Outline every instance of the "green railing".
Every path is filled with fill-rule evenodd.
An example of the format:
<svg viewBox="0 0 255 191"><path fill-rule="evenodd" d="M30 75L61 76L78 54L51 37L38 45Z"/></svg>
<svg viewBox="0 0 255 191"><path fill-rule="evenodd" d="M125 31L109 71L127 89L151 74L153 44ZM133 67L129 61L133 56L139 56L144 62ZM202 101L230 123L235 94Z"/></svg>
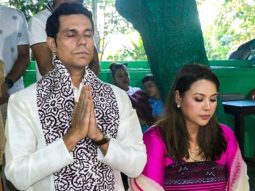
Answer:
<svg viewBox="0 0 255 191"><path fill-rule="evenodd" d="M212 61L209 61L210 66L215 73L219 76L221 83L221 93L236 93L240 92L246 95L251 87L255 86L254 81L250 79L255 78L254 72L254 68L250 66L250 62L244 60L238 61L240 60L216 60ZM141 80L144 75L151 73L148 62L146 61L133 61L128 63L128 67L130 74L131 82L130 82L132 86L137 86L141 87ZM25 87L36 81L35 62L31 61L27 68L25 74L23 75L24 79ZM99 78L107 82L112 83L112 78L111 73L109 69L111 62L103 61L101 64L101 71L99 75ZM235 82L239 86L233 86L231 78L235 78Z"/></svg>
<svg viewBox="0 0 255 191"><path fill-rule="evenodd" d="M212 70L215 72L219 79L221 84L220 89L220 93L223 95L242 95L246 98L251 89L255 88L255 67L251 66L249 61L225 60L218 60L216 61L209 61L209 64ZM149 65L147 61L137 61L133 62L128 62L128 67L130 75L130 82L131 86L135 86L142 87L141 80L146 74L150 74L151 72ZM255 147L254 142L252 137L255 137L255 133L254 129L255 123L255 116L252 115L245 118L245 125L246 123L245 132L245 152L247 156L255 156ZM35 64L34 62L31 62L28 67L24 75L24 81L26 86L27 86L36 81ZM219 102L217 113L219 121L223 122L227 124L232 127L234 127L234 122L233 116L224 113L224 111L221 102ZM109 69L110 62L101 62L101 71L99 75L100 79L109 83L112 83L112 78L111 73Z"/></svg>

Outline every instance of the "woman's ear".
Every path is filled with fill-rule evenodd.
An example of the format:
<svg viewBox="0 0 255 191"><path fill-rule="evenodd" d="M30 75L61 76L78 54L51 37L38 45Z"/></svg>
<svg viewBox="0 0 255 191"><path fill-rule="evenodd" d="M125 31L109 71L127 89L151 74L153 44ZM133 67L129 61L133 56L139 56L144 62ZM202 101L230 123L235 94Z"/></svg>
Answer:
<svg viewBox="0 0 255 191"><path fill-rule="evenodd" d="M52 53L56 53L57 52L57 48L55 39L51 37L47 37L47 44Z"/></svg>
<svg viewBox="0 0 255 191"><path fill-rule="evenodd" d="M182 100L178 89L177 91L176 89L175 94L175 100L177 108L180 108L181 106L181 100Z"/></svg>

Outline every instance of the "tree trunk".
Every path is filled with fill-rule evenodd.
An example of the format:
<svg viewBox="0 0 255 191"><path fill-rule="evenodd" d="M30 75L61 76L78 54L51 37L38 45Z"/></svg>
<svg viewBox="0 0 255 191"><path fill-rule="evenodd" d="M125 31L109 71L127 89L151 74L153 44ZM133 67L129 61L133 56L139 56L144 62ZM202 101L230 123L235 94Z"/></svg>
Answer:
<svg viewBox="0 0 255 191"><path fill-rule="evenodd" d="M199 63L208 65L200 23L199 21L197 8L195 0L120 0L116 0L116 5L117 11L133 25L139 32L143 40L144 47L149 61L151 70L154 76L163 98L165 98L168 92L177 72L181 66L190 63L199 62Z"/></svg>

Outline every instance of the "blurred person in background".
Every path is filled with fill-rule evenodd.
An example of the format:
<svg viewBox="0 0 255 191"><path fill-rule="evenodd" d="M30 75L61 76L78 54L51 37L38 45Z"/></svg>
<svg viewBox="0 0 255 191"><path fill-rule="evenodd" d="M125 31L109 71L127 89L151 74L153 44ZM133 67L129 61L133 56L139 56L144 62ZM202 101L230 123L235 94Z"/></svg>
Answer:
<svg viewBox="0 0 255 191"><path fill-rule="evenodd" d="M152 116L153 116L155 121L159 120L160 119L164 116L164 104L162 99L158 88L155 82L153 75L149 74L149 75L144 76L142 80L142 83L144 90L149 97L149 102L152 109Z"/></svg>
<svg viewBox="0 0 255 191"><path fill-rule="evenodd" d="M149 102L149 98L148 96L141 88L137 87L130 86L130 78L127 66L127 64L123 63L119 64L115 63L110 64L110 69L112 73L113 83L120 88L127 92L128 95L131 101L133 108L136 109L137 114L142 127L142 131L144 132L148 127L152 125L155 121L152 115L152 109Z"/></svg>
<svg viewBox="0 0 255 191"><path fill-rule="evenodd" d="M1 67L1 71L3 75L0 83L1 89L0 101L2 118L3 118L3 123L0 128L3 133L3 125L5 123L7 116L7 107L9 96L14 93L24 88L24 85L22 76L24 73L29 62L29 53L28 30L27 23L24 15L22 12L12 8L0 5L0 60L2 60ZM4 182L5 191L16 190L11 184L11 183L5 180L4 174L2 174ZM6 140L1 138L2 144ZM1 157L0 161L2 161L2 153ZM4 153L4 150L1 152ZM3 165L4 167L4 160Z"/></svg>

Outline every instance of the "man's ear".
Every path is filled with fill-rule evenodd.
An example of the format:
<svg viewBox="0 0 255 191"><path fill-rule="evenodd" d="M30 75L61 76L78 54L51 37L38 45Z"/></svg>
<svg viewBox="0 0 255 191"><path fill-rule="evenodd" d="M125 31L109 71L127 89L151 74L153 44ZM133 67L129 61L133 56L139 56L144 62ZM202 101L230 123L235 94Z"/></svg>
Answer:
<svg viewBox="0 0 255 191"><path fill-rule="evenodd" d="M55 39L51 37L47 37L47 44L52 53L56 53L57 52L57 48Z"/></svg>

